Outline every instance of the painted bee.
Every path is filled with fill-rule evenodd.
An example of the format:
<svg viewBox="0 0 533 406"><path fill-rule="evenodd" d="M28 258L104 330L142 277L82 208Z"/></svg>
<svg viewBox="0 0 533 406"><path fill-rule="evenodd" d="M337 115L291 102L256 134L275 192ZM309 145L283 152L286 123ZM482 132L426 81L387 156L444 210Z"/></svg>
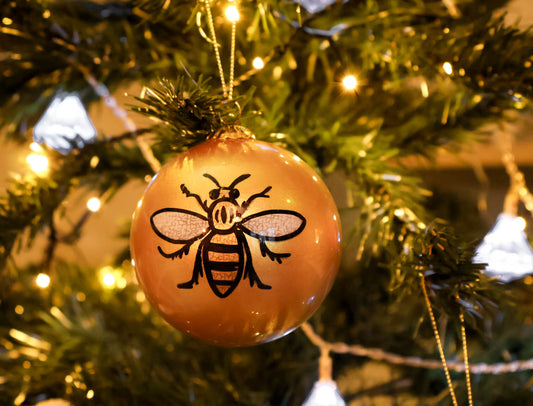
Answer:
<svg viewBox="0 0 533 406"><path fill-rule="evenodd" d="M221 298L229 297L242 279L248 278L251 288L256 284L259 289L272 289L261 281L253 267L251 252L245 234L259 240L260 251L263 257L267 256L272 260L281 264L283 258L289 257L291 253L274 253L266 246L266 241L280 241L290 239L301 233L306 224L305 218L297 212L288 210L266 210L244 217L245 213L254 200L260 198L270 198L267 194L273 187L268 186L262 192L254 194L241 204L237 202L240 192L234 187L252 175L248 174L239 175L228 187L221 186L211 174L203 174L217 186L208 193L212 203L208 205L207 200L203 201L198 194L191 193L185 185L181 184L180 188L182 193L195 199L207 215L179 208L163 208L153 213L150 219L153 230L162 239L175 244L184 244L176 252L166 253L158 245L158 251L163 257L174 259L188 254L191 246L196 240L201 240L197 250L191 281L176 285L180 289L191 289L204 274L214 294Z"/></svg>

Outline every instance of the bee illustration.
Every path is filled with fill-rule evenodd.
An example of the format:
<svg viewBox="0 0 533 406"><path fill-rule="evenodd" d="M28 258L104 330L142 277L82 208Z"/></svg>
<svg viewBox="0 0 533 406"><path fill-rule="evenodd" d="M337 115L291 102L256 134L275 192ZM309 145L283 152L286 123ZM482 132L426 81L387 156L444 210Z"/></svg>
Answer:
<svg viewBox="0 0 533 406"><path fill-rule="evenodd" d="M209 192L210 205L197 194L191 193L185 185L181 184L180 188L182 193L195 199L206 214L202 214L184 209L176 208L163 208L153 213L150 219L152 228L159 237L174 244L184 244L176 252L166 253L158 245L158 251L163 257L174 259L188 254L191 246L196 240L201 240L197 250L191 281L177 284L178 289L190 289L199 283L199 278L205 276L213 293L220 298L228 297L235 289L242 279L248 279L251 287L257 284L258 289L272 289L269 285L263 283L255 271L249 246L245 234L258 240L261 254L281 264L283 258L289 257L291 253L274 253L266 245L266 241L279 241L291 239L302 232L306 224L306 220L300 213L289 210L266 210L244 217L245 213L254 200L261 198L270 198L267 194L273 187L268 186L262 192L254 194L240 204L236 200L241 195L236 185L250 177L250 174L239 175L228 187L222 186L211 174L203 174L217 186Z"/></svg>

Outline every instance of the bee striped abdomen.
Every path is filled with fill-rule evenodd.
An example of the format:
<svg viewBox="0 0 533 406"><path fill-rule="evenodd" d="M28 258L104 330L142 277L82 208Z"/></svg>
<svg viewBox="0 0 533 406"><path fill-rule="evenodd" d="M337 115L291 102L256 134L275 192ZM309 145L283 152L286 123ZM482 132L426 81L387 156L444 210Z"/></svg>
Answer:
<svg viewBox="0 0 533 406"><path fill-rule="evenodd" d="M203 259L206 276L212 289L217 296L222 297L227 297L237 286L242 276L243 266L243 250L234 233L228 234L216 234L205 244Z"/></svg>

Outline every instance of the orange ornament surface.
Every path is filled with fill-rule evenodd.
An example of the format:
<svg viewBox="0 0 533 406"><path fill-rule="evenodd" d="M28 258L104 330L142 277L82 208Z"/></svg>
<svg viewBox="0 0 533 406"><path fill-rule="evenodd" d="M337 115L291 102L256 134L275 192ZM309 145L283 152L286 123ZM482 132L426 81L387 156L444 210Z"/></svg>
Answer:
<svg viewBox="0 0 533 406"><path fill-rule="evenodd" d="M334 202L326 186L309 166L294 154L277 146L250 138L222 138L209 140L181 154L164 166L149 184L134 214L131 232L131 253L138 279L149 301L168 322L180 330L207 342L224 346L247 346L276 339L294 330L315 312L331 288L340 262L341 246L340 218Z"/></svg>

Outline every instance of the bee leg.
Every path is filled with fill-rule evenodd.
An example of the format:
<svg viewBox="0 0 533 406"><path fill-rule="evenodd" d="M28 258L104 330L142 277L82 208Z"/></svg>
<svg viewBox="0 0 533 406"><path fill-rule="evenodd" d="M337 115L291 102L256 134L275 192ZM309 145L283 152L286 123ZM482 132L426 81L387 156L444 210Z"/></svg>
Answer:
<svg viewBox="0 0 533 406"><path fill-rule="evenodd" d="M169 253L164 252L160 246L158 246L158 250L161 255L166 258L175 259L177 256L181 259L183 255L187 255L192 244L187 244L175 252Z"/></svg>
<svg viewBox="0 0 533 406"><path fill-rule="evenodd" d="M194 197L202 208L203 210L207 212L207 201L203 202L198 194L191 193L185 185L186 184L181 184L180 189L186 196L187 197Z"/></svg>
<svg viewBox="0 0 533 406"><path fill-rule="evenodd" d="M177 287L181 289L189 289L193 288L193 286L198 284L199 277L203 277L202 258L201 254L202 250L200 246L199 248L196 255L195 262L193 270L193 274L191 280L187 282L178 284Z"/></svg>
<svg viewBox="0 0 533 406"><path fill-rule="evenodd" d="M246 255L246 262L243 279L248 278L251 288L256 282L258 289L271 289L271 286L263 283L259 278L253 266L251 255L248 245L244 243L244 247Z"/></svg>
<svg viewBox="0 0 533 406"><path fill-rule="evenodd" d="M244 202L243 201L242 207L245 211L252 202L254 200L261 197L263 198L267 198L271 197L266 194L273 188L270 186L269 186L262 191L262 192L255 194L251 196Z"/></svg>
<svg viewBox="0 0 533 406"><path fill-rule="evenodd" d="M263 257L267 256L273 261L277 261L280 265L282 262L282 258L286 258L290 256L292 254L288 253L275 253L268 248L264 240L260 240L260 251Z"/></svg>
<svg viewBox="0 0 533 406"><path fill-rule="evenodd" d="M263 283L259 278L252 264L250 259L249 259L246 265L244 278L248 277L251 288L252 287L253 287L255 283L259 289L271 289L271 286Z"/></svg>

